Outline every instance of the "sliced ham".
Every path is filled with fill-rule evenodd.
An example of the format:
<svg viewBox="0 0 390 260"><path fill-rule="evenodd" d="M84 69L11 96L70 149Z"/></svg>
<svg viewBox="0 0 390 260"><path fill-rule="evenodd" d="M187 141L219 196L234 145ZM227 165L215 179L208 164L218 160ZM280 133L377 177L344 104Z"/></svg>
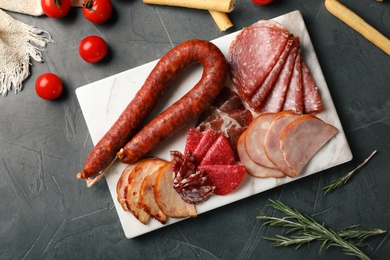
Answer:
<svg viewBox="0 0 390 260"><path fill-rule="evenodd" d="M284 49L288 38L290 34L281 24L271 20L263 20L243 29L232 42L229 48L227 59L230 66L231 78L239 93L244 99L248 99L256 90L265 79L276 63Z"/></svg>
<svg viewBox="0 0 390 260"><path fill-rule="evenodd" d="M293 45L286 62L275 83L258 110L258 112L263 113L276 113L281 111L283 107L285 100L286 94L290 81L295 62L296 56L300 45L300 41L298 37L294 37Z"/></svg>
<svg viewBox="0 0 390 260"><path fill-rule="evenodd" d="M324 122L315 116L309 115L304 115L290 122L282 132L280 138L280 146L284 156L284 160L292 170L293 176L297 176L302 170L309 160L338 132L338 129L331 125Z"/></svg>
<svg viewBox="0 0 390 260"><path fill-rule="evenodd" d="M274 119L270 125L266 134L264 138L264 148L266 153L268 157L278 168L281 171L285 174L290 177L295 177L295 176L291 168L286 163L284 160L284 155L280 147L280 138L286 126L291 122L300 116L300 115L293 113L290 111L283 111L275 115Z"/></svg>
<svg viewBox="0 0 390 260"><path fill-rule="evenodd" d="M253 95L248 101L249 105L256 111L261 107L262 103L274 84L276 80L284 66L292 48L293 44L294 36L290 35L283 50L276 63L261 85L259 86Z"/></svg>
<svg viewBox="0 0 390 260"><path fill-rule="evenodd" d="M278 170L262 166L254 162L249 156L245 147L246 130L240 137L238 140L237 145L237 149L238 155L240 159L241 164L246 166L246 169L247 173L255 177L262 178L268 178L266 177L275 178L280 178L285 176L285 174Z"/></svg>
<svg viewBox="0 0 390 260"><path fill-rule="evenodd" d="M267 114L263 114L255 118L252 122L248 127L246 133L246 137L244 141L247 153L251 159L256 163L264 167L273 168L273 169L278 168L269 158L266 153L264 143L265 137L268 130L270 126L274 119L274 114L269 113Z"/></svg>

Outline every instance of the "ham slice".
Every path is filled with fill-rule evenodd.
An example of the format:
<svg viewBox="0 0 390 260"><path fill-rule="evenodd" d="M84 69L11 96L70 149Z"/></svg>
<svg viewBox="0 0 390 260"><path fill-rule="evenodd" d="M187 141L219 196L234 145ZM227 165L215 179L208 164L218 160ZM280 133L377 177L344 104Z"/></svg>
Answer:
<svg viewBox="0 0 390 260"><path fill-rule="evenodd" d="M263 20L243 29L236 37L231 44L228 51L227 60L230 66L230 70L233 84L235 85L240 95L245 99L249 99L256 90L265 79L277 62L277 61L284 49L290 34L281 24L271 20Z"/></svg>
<svg viewBox="0 0 390 260"><path fill-rule="evenodd" d="M265 167L254 162L249 156L245 147L245 141L247 130L239 137L237 144L237 152L240 159L241 164L246 166L246 169L247 173L255 177L262 178L268 178L266 177L275 178L280 178L285 176L285 174L278 170L266 167Z"/></svg>
<svg viewBox="0 0 390 260"><path fill-rule="evenodd" d="M283 153L285 162L292 170L293 176L297 176L302 170L309 160L338 132L338 129L314 116L310 115L304 115L290 122L287 127L285 127L280 136L280 148Z"/></svg>
<svg viewBox="0 0 390 260"><path fill-rule="evenodd" d="M270 125L266 134L264 138L264 148L266 153L268 157L277 167L281 171L285 174L290 177L295 177L295 176L292 170L289 166L284 160L284 156L283 152L280 147L280 138L286 126L291 122L300 116L300 115L294 113L290 111L283 111L275 115L274 119Z"/></svg>

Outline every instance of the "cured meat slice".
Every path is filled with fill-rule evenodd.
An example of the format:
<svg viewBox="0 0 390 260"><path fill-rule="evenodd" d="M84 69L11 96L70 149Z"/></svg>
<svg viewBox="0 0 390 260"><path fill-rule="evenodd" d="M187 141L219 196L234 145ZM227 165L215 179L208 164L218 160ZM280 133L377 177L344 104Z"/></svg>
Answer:
<svg viewBox="0 0 390 260"><path fill-rule="evenodd" d="M215 187L214 194L219 195L225 195L231 192L236 189L243 180L246 173L246 167L243 165L205 165L198 168L204 170L207 174L209 178L210 183Z"/></svg>
<svg viewBox="0 0 390 260"><path fill-rule="evenodd" d="M295 62L296 56L300 45L300 41L298 37L294 37L293 45L286 62L271 90L268 94L258 110L258 112L263 113L276 113L281 111L283 107L285 100L286 94L290 81Z"/></svg>
<svg viewBox="0 0 390 260"><path fill-rule="evenodd" d="M118 180L116 188L117 194L117 199L118 201L121 205L125 212L129 210L126 203L126 196L129 180L129 176L132 171L137 165L138 163L130 165L129 165L125 168L120 177Z"/></svg>
<svg viewBox="0 0 390 260"><path fill-rule="evenodd" d="M243 29L232 42L229 48L227 58L230 68L232 81L239 93L244 99L249 99L264 80L276 63L285 46L290 33L280 24L271 20L262 20Z"/></svg>
<svg viewBox="0 0 390 260"><path fill-rule="evenodd" d="M185 188L180 190L180 195L185 202L192 204L199 204L207 200L214 193L215 187L213 186L202 186L198 187L193 187Z"/></svg>
<svg viewBox="0 0 390 260"><path fill-rule="evenodd" d="M159 171L153 171L153 172L146 176L142 182L140 190L140 207L143 207L146 213L150 214L149 215L163 224L165 224L167 219L166 215L162 212L157 203L154 196L154 188L153 188L158 172ZM165 166L165 168L168 164L168 162Z"/></svg>
<svg viewBox="0 0 390 260"><path fill-rule="evenodd" d="M204 133L193 154L194 154L195 157L198 163L200 163L203 159L210 148L218 137L218 133L216 131L209 129L207 129Z"/></svg>
<svg viewBox="0 0 390 260"><path fill-rule="evenodd" d="M304 113L309 113L307 114L320 112L323 110L323 106L321 98L315 83L307 66L304 60L302 58L302 77L303 85L304 107Z"/></svg>
<svg viewBox="0 0 390 260"><path fill-rule="evenodd" d="M283 108L283 110L291 110L295 112L296 113L303 113L303 98L302 75L302 70L301 53L299 49L297 55L295 62L294 67L291 78L286 95L285 102Z"/></svg>
<svg viewBox="0 0 390 260"><path fill-rule="evenodd" d="M187 151L194 153L195 150L203 135L203 133L198 130L194 128L190 128L187 135L186 145L185 146L184 153L185 155Z"/></svg>
<svg viewBox="0 0 390 260"><path fill-rule="evenodd" d="M315 116L309 115L304 115L292 121L282 132L280 139L280 146L284 156L284 161L291 167L293 175L297 176L302 170L307 163L320 149L326 143L338 132L338 129L331 125L324 122Z"/></svg>
<svg viewBox="0 0 390 260"><path fill-rule="evenodd" d="M184 161L184 156L181 152L177 151L170 151L170 156L172 164L173 174L174 172L174 178L175 178L179 177L176 175L178 174L181 167Z"/></svg>
<svg viewBox="0 0 390 260"><path fill-rule="evenodd" d="M197 215L195 207L193 204L186 203L173 187L172 172L172 166L170 163L168 166L160 170L156 178L154 188L154 194L156 202L163 213L167 216L174 218L192 217L196 217Z"/></svg>
<svg viewBox="0 0 390 260"><path fill-rule="evenodd" d="M196 158L195 155L188 151L184 156L184 159L178 171L177 172L173 171L173 179L174 185L175 185L181 182L182 180L195 173L198 163ZM172 165L172 170L173 168L173 163Z"/></svg>
<svg viewBox="0 0 390 260"><path fill-rule="evenodd" d="M246 131L246 137L244 141L247 153L251 159L256 163L262 166L270 168L276 169L277 167L269 158L266 153L264 143L265 137L270 126L274 119L274 114L267 113L269 114L263 114L254 119L248 127Z"/></svg>
<svg viewBox="0 0 390 260"><path fill-rule="evenodd" d="M237 150L240 161L246 168L247 173L255 177L264 178L270 177L273 178L281 178L285 176L286 175L282 172L278 170L262 166L254 162L249 156L246 150L244 141L246 137L246 131L243 133L238 140L237 145Z"/></svg>
<svg viewBox="0 0 390 260"><path fill-rule="evenodd" d="M249 106L255 110L259 109L262 103L274 84L281 71L284 66L292 48L294 37L290 35L282 52L276 63L261 85L258 87L254 94L248 101Z"/></svg>
<svg viewBox="0 0 390 260"><path fill-rule="evenodd" d="M224 135L220 134L216 140L207 152L203 159L200 163L199 165L227 165L234 164L235 160L233 151L228 141Z"/></svg>
<svg viewBox="0 0 390 260"><path fill-rule="evenodd" d="M280 147L280 138L283 131L288 124L300 116L300 115L293 113L290 111L284 111L276 114L264 138L264 145L265 151L269 159L276 165L277 165L278 169L290 177L295 177L294 173L293 173L291 168L288 166L284 160L284 155Z"/></svg>
<svg viewBox="0 0 390 260"><path fill-rule="evenodd" d="M155 171L157 171L167 163L167 161L159 159L147 159L137 165L131 172L128 177L129 181L127 188L126 197L126 204L129 210L141 223L145 224L149 221L150 216L144 209L141 205L140 200L140 193L141 185L145 177Z"/></svg>

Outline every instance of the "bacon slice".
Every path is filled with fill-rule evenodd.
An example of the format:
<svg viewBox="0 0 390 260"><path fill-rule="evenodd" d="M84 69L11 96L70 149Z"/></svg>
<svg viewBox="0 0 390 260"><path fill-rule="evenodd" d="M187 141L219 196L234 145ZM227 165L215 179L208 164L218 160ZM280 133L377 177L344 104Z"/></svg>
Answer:
<svg viewBox="0 0 390 260"><path fill-rule="evenodd" d="M227 59L230 66L232 81L240 94L244 99L248 99L256 90L264 80L272 69L283 51L290 33L280 24L271 20L262 20L244 29L235 37L229 48Z"/></svg>
<svg viewBox="0 0 390 260"><path fill-rule="evenodd" d="M331 125L324 122L315 116L309 115L304 115L290 122L282 132L280 136L280 146L284 156L284 160L291 169L293 176L297 176L302 170L307 163L338 131L338 129Z"/></svg>

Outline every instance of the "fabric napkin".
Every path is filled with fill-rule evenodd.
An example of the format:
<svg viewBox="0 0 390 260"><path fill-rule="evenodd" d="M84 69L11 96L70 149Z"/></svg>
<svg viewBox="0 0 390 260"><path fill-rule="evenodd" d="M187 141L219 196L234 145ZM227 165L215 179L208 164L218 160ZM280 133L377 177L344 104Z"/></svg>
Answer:
<svg viewBox="0 0 390 260"><path fill-rule="evenodd" d="M44 14L43 10L41 6L41 0L17 0L19 1L13 0L0 0L0 7L1 9L20 13L27 14L35 16L39 16ZM83 0L71 0L71 5L74 6L82 6L83 2Z"/></svg>
<svg viewBox="0 0 390 260"><path fill-rule="evenodd" d="M39 62L42 62L41 50L48 43L53 42L49 34L49 33L15 19L4 11L0 9L0 94L4 96L11 90L12 86L16 93L22 89L22 81L28 77L29 73L29 61L30 57Z"/></svg>

